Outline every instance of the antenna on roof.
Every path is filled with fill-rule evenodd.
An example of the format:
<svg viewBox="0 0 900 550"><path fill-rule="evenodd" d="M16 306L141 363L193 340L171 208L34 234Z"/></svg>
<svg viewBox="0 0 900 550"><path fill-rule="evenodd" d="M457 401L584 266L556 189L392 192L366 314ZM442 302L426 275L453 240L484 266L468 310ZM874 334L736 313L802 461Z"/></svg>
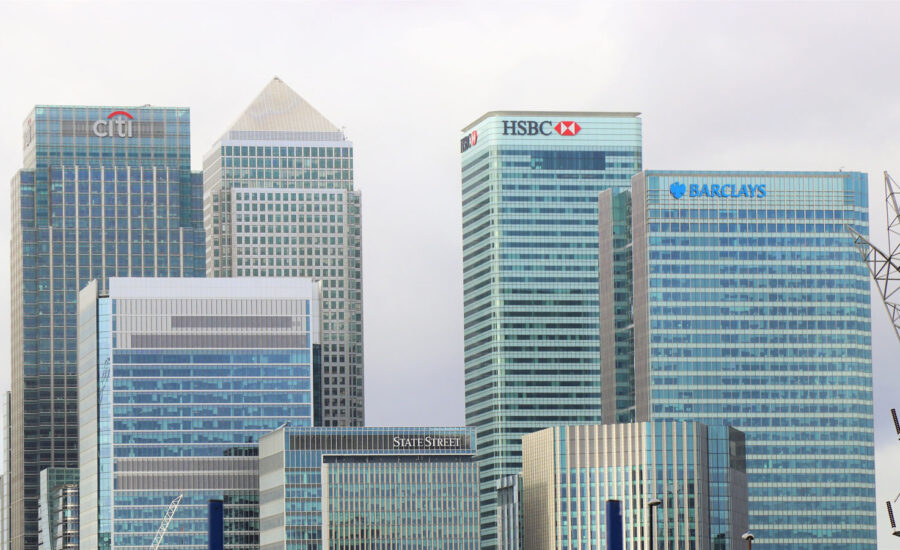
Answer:
<svg viewBox="0 0 900 550"><path fill-rule="evenodd" d="M893 408L891 409L891 413L893 420L893 421L898 438L900 438L900 421L898 421L898 416L896 411L897 410Z"/></svg>

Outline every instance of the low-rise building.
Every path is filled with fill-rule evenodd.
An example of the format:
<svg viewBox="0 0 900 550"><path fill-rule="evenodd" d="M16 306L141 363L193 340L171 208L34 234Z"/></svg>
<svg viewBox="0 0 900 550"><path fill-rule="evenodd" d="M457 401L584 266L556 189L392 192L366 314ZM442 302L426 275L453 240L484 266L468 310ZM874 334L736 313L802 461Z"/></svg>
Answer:
<svg viewBox="0 0 900 550"><path fill-rule="evenodd" d="M470 428L301 427L284 426L260 439L260 550L285 550L293 548L320 548L328 550L347 550L359 548L431 548L445 550L476 550L479 546L478 519L478 468L476 463L474 430Z"/></svg>

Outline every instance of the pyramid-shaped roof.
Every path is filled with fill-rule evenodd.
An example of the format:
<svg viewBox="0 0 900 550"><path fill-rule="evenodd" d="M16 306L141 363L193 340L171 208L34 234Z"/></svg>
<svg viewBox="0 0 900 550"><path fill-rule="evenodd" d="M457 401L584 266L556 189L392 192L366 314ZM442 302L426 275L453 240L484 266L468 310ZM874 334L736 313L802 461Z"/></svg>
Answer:
<svg viewBox="0 0 900 550"><path fill-rule="evenodd" d="M282 81L275 76L230 128L228 132L342 132L338 128Z"/></svg>

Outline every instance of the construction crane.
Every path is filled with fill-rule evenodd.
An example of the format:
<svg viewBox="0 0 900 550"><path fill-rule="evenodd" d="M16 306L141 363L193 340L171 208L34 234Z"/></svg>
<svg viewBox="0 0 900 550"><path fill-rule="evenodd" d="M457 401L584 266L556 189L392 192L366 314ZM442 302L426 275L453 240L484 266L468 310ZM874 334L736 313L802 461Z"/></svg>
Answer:
<svg viewBox="0 0 900 550"><path fill-rule="evenodd" d="M848 224L844 227L852 236L854 244L861 255L878 289L880 296L890 318L896 336L900 341L900 186L885 170L884 175L885 209L886 213L888 243L886 250L875 246L871 241ZM887 501L886 505L893 536L900 537L900 530L897 526L891 501ZM891 410L895 431L900 439L900 422L895 408ZM892 503L896 504L900 497L899 493Z"/></svg>
<svg viewBox="0 0 900 550"><path fill-rule="evenodd" d="M893 536L900 537L900 531L897 527L891 501L886 501L886 504ZM900 439L900 422L897 415L896 409L891 409L891 412L894 424L895 430ZM898 494L893 501L895 505L900 498L900 494Z"/></svg>
<svg viewBox="0 0 900 550"><path fill-rule="evenodd" d="M162 542L163 538L174 515L183 497L183 494L179 494L171 503L168 508L164 518L155 536L151 545L150 550L157 550Z"/></svg>

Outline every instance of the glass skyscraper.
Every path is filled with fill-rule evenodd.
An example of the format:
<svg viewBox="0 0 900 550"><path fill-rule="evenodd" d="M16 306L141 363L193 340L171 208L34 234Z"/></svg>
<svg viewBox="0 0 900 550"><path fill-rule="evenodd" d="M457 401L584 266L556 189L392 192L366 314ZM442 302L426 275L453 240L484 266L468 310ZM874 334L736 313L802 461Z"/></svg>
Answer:
<svg viewBox="0 0 900 550"><path fill-rule="evenodd" d="M91 282L80 294L78 303L81 530L81 548L149 548L172 500L183 494L164 539L164 548L202 549L207 543L207 500L216 498L224 502L226 549L257 550L259 542L258 499L258 438L287 422L308 427L314 423L313 390L319 343L319 285L303 278L247 278L215 279L111 278L107 295L100 294L97 282Z"/></svg>
<svg viewBox="0 0 900 550"><path fill-rule="evenodd" d="M461 141L466 423L477 429L483 548L496 547L497 482L521 469L521 439L524 434L559 424L599 423L601 374L598 291L598 194L605 189L628 189L633 175L641 169L641 121L636 113L538 112L489 112L464 128Z"/></svg>
<svg viewBox="0 0 900 550"><path fill-rule="evenodd" d="M470 428L410 428L356 427L312 428L288 425L260 438L260 550L353 550L362 548L409 549L477 550L479 546L477 464L474 458L474 434Z"/></svg>
<svg viewBox="0 0 900 550"><path fill-rule="evenodd" d="M754 547L778 549L871 550L876 546L869 274L844 227L868 234L867 175L854 172L690 172L648 171L634 176L632 210L634 301L634 406L637 420L695 420L711 425L731 425L745 432L750 505L750 527L756 537Z"/></svg>
<svg viewBox="0 0 900 550"><path fill-rule="evenodd" d="M105 289L107 276L205 276L201 175L190 173L190 114L187 108L150 107L92 107L36 105L23 124L24 165L12 180L11 239L12 384L10 466L10 521L12 550L38 547L37 523L40 470L51 467L76 468L78 464L76 301L79 290L93 278Z"/></svg>
<svg viewBox="0 0 900 550"><path fill-rule="evenodd" d="M364 421L364 395L360 194L353 186L353 145L340 130L279 79L275 77L204 157L204 218L207 242L207 277L283 276L313 278L323 282L322 339L323 376L318 400L323 412L322 425L362 425Z"/></svg>

